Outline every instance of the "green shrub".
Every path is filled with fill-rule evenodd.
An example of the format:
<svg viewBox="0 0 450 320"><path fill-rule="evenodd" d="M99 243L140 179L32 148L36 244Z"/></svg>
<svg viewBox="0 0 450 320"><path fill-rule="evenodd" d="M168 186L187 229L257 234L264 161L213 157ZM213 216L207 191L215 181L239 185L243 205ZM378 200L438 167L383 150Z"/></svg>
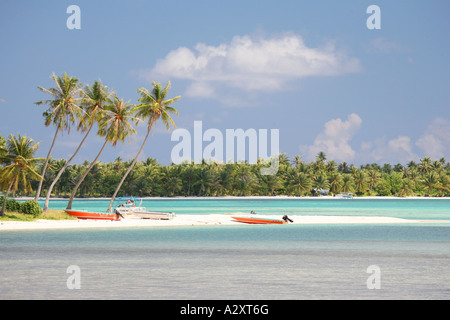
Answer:
<svg viewBox="0 0 450 320"><path fill-rule="evenodd" d="M14 199L11 198L6 200L6 210L11 211L16 211L20 212L21 210L21 206L20 202L19 202Z"/></svg>
<svg viewBox="0 0 450 320"><path fill-rule="evenodd" d="M35 217L39 216L43 211L41 207L39 205L37 201L33 200L29 200L24 202L21 204L20 212L21 211L26 214L30 214L34 216Z"/></svg>

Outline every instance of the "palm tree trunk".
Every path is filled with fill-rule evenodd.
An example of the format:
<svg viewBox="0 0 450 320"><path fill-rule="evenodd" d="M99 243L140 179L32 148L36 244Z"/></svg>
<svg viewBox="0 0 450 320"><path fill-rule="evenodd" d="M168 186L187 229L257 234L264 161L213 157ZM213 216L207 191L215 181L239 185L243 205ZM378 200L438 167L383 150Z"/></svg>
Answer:
<svg viewBox="0 0 450 320"><path fill-rule="evenodd" d="M109 141L107 140L106 140L102 147L100 151L89 167L78 182L73 191L70 198L66 209L70 210L72 206L72 203L78 189L83 181L86 177L97 161L99 157L103 151L105 147Z"/></svg>
<svg viewBox="0 0 450 320"><path fill-rule="evenodd" d="M4 216L6 207L6 202L11 189L14 182L14 178L9 185L6 193L3 200L2 208L0 212L0 216Z"/></svg>
<svg viewBox="0 0 450 320"><path fill-rule="evenodd" d="M137 154L132 163L126 172L116 189L111 199L108 207L107 212L110 212L114 201L117 194L126 178L131 171L135 165L139 156L143 149L144 145L145 145L150 133L151 129L150 125L149 127L148 125L147 134L142 144L140 149Z"/></svg>
<svg viewBox="0 0 450 320"><path fill-rule="evenodd" d="M58 127L55 133L52 144L48 153L46 160L44 164L43 170L41 175L41 179L35 196L35 201L38 201L40 196L41 191L47 167L53 148L55 144L56 139L60 129L59 126Z"/></svg>
<svg viewBox="0 0 450 320"><path fill-rule="evenodd" d="M93 122L92 124L81 142L75 152L72 156L58 173L56 177L50 186L47 192L46 198L43 210L45 212L49 211L48 210L49 202L51 195L51 193L55 185L60 178L63 173L70 163L78 153L90 132L94 124Z"/></svg>

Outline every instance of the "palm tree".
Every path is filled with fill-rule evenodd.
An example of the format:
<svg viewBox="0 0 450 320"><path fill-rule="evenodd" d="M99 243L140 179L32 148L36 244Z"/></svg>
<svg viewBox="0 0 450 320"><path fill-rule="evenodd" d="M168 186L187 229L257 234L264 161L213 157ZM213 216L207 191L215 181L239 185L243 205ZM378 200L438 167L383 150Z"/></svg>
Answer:
<svg viewBox="0 0 450 320"><path fill-rule="evenodd" d="M439 161L433 161L431 165L431 169L436 172L440 172L443 168L443 164Z"/></svg>
<svg viewBox="0 0 450 320"><path fill-rule="evenodd" d="M297 196L301 196L303 192L310 189L312 184L311 185L311 181L308 176L305 172L301 172L299 171L295 168L288 171L286 178L289 187L297 191Z"/></svg>
<svg viewBox="0 0 450 320"><path fill-rule="evenodd" d="M302 156L296 155L295 155L294 159L294 163L295 167L298 167L302 162Z"/></svg>
<svg viewBox="0 0 450 320"><path fill-rule="evenodd" d="M115 147L118 142L122 142L131 135L135 133L135 129L132 127L131 122L137 120L132 116L133 108L134 106L120 99L115 95L111 101L104 109L104 114L99 123L99 129L98 134L103 137L105 137L105 141L97 155L76 185L72 193L67 206L67 209L71 209L72 203L78 189L85 178L97 161L107 144L110 143Z"/></svg>
<svg viewBox="0 0 450 320"><path fill-rule="evenodd" d="M329 172L333 172L337 170L337 165L335 161L333 160L329 160L326 165L326 170Z"/></svg>
<svg viewBox="0 0 450 320"><path fill-rule="evenodd" d="M225 164L220 170L218 174L219 186L217 194L219 196L223 194L225 192L230 189L231 186L233 181L232 176L232 169L229 164Z"/></svg>
<svg viewBox="0 0 450 320"><path fill-rule="evenodd" d="M325 174L323 173L319 173L315 178L314 176L313 182L312 184L313 188L317 189L328 190L329 186L329 182Z"/></svg>
<svg viewBox="0 0 450 320"><path fill-rule="evenodd" d="M431 191L437 188L440 188L441 186L439 182L439 178L438 174L433 171L432 171L425 174L422 179L422 184L428 191L427 196L430 196Z"/></svg>
<svg viewBox="0 0 450 320"><path fill-rule="evenodd" d="M445 192L449 192L450 191L449 186L450 188L450 176L446 175L445 173L441 173L439 176L438 181L438 185L437 187L439 196L443 196Z"/></svg>
<svg viewBox="0 0 450 320"><path fill-rule="evenodd" d="M108 207L107 212L110 212L112 205L117 194L126 178L136 163L139 156L142 151L145 144L153 127L160 118L168 131L171 123L174 128L175 124L170 114L178 114L178 112L175 108L171 107L181 96L177 96L168 100L167 97L171 85L169 80L167 84L163 89L160 84L161 83L152 82L153 88L151 92L144 88L137 89L137 92L142 96L138 99L141 103L136 108L137 110L136 117L140 118L145 122L148 118L147 125L147 133L141 147L136 156L117 187L112 197Z"/></svg>
<svg viewBox="0 0 450 320"><path fill-rule="evenodd" d="M344 192L349 192L353 190L353 180L351 175L349 174L344 174L342 178L341 191Z"/></svg>
<svg viewBox="0 0 450 320"><path fill-rule="evenodd" d="M114 92L111 91L99 81L96 80L92 86L87 85L84 90L82 104L85 110L84 118L80 122L78 127L82 132L86 132L77 149L71 157L59 171L56 177L48 189L43 210L44 212L48 211L49 202L53 188L60 178L63 173L78 153L92 129L95 123L96 123L102 119L103 115L104 104L110 99Z"/></svg>
<svg viewBox="0 0 450 320"><path fill-rule="evenodd" d="M181 169L181 167L177 166L170 166L168 167L164 167L163 172L163 179L165 187L169 195L174 196L182 189L182 181L180 177Z"/></svg>
<svg viewBox="0 0 450 320"><path fill-rule="evenodd" d="M320 151L316 157L316 161L319 162L324 162L326 159L326 154L322 151Z"/></svg>
<svg viewBox="0 0 450 320"><path fill-rule="evenodd" d="M275 189L279 189L282 185L281 180L279 176L275 174L271 175L260 175L259 179L259 183L264 186L270 191L272 197L273 196L274 196Z"/></svg>
<svg viewBox="0 0 450 320"><path fill-rule="evenodd" d="M82 114L82 110L79 105L81 98L82 89L79 86L79 79L73 77L69 77L66 72L62 77L58 76L53 73L51 77L55 83L55 88L46 89L42 87L38 87L41 91L52 96L53 99L49 100L43 100L36 102L37 105L48 104L49 108L42 114L45 118L45 125L48 126L52 124L56 126L56 129L53 140L43 167L39 184L35 197L36 202L39 199L48 162L52 152L55 142L60 131L65 130L70 131L70 127Z"/></svg>
<svg viewBox="0 0 450 320"><path fill-rule="evenodd" d="M369 187L369 191L372 192L374 192L373 191L380 179L380 174L376 171L372 169L371 168L368 172L367 179L368 179Z"/></svg>
<svg viewBox="0 0 450 320"><path fill-rule="evenodd" d="M419 161L422 162L418 165L419 171L423 174L429 173L431 169L431 159L429 157L425 157Z"/></svg>
<svg viewBox="0 0 450 320"><path fill-rule="evenodd" d="M407 179L403 179L402 182L400 190L398 193L398 195L403 197L404 196L409 196L412 192L413 183L411 180Z"/></svg>
<svg viewBox="0 0 450 320"><path fill-rule="evenodd" d="M66 159L58 159L60 160L56 160L54 164L54 171L59 173L66 165L67 161ZM61 185L61 181L58 180L57 183L55 183L54 187L58 196L61 195L62 188ZM49 189L50 191L50 186Z"/></svg>
<svg viewBox="0 0 450 320"><path fill-rule="evenodd" d="M355 176L354 174L355 184L355 188L357 193L359 194L363 194L367 188L368 179L364 171L360 170L356 172Z"/></svg>
<svg viewBox="0 0 450 320"><path fill-rule="evenodd" d="M411 182L412 183L411 188L414 190L416 190L420 182L420 175L418 170L414 167L410 167L409 169L408 167L408 178Z"/></svg>
<svg viewBox="0 0 450 320"><path fill-rule="evenodd" d="M410 161L410 163L409 161L407 165L408 167L409 168L416 168L417 166L417 165L414 161Z"/></svg>
<svg viewBox="0 0 450 320"><path fill-rule="evenodd" d="M347 163L345 162L341 162L339 165L338 170L343 173L347 173L349 172L349 168Z"/></svg>
<svg viewBox="0 0 450 320"><path fill-rule="evenodd" d="M185 194L188 196L192 195L191 194L191 189L194 179L196 172L193 164L191 163L185 163L187 164L183 164L182 179L183 180L185 185L187 184L187 190L185 190Z"/></svg>
<svg viewBox="0 0 450 320"><path fill-rule="evenodd" d="M6 164L0 171L0 181L2 182L2 186L7 189L0 213L0 217L4 215L7 198L11 190L17 191L19 187L23 188L25 192L31 192L32 190L30 180L38 180L42 177L36 172L35 168L36 162L43 160L42 158L34 158L34 155L38 149L39 143L34 143L33 139L19 135L16 137L11 134L6 142L6 149L1 158L2 162Z"/></svg>
<svg viewBox="0 0 450 320"><path fill-rule="evenodd" d="M247 195L247 192L250 191L253 186L257 181L257 180L254 175L251 171L250 167L246 164L242 163L236 163L234 166L234 187L238 192L239 190L239 195L243 195L243 196Z"/></svg>
<svg viewBox="0 0 450 320"><path fill-rule="evenodd" d="M1 135L0 138L0 160L2 156L3 158L3 155L5 155L7 151L6 146L6 141Z"/></svg>
<svg viewBox="0 0 450 320"><path fill-rule="evenodd" d="M204 166L202 166L196 173L195 177L196 183L195 181L194 186L199 186L199 190L198 195L202 195L206 196L210 189L212 181L212 177L211 172L208 167Z"/></svg>
<svg viewBox="0 0 450 320"><path fill-rule="evenodd" d="M340 192L342 185L342 174L338 172L332 172L329 178L330 190L330 192L334 194L338 194Z"/></svg>

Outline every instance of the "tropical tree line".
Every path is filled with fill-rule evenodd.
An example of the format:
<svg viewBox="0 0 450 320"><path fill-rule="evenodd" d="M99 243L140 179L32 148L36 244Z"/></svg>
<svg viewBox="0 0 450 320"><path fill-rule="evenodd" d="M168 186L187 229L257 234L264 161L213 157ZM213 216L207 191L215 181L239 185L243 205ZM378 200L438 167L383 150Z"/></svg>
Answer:
<svg viewBox="0 0 450 320"><path fill-rule="evenodd" d="M119 181L114 186L113 198L108 209L109 210L124 181L131 172L156 122L161 120L168 130L175 124L170 114L178 115L178 111L171 106L181 97L168 98L170 80L164 88L160 83L152 82L152 89L141 88L136 91L140 95L138 104L132 104L117 96L114 90L110 89L99 80L95 81L92 85L84 85L75 77L71 77L65 73L61 76L52 74L51 78L55 86L51 88L38 87L39 90L48 95L49 99L35 102L39 105L46 105L47 109L43 114L45 126L54 126L55 132L46 159L33 158L38 146L30 137L20 136L16 137L12 135L6 140L1 137L0 144L0 188L6 191L5 203L10 192L28 194L35 190L35 201L40 198L45 183L45 193L46 197L43 210L47 212L50 198L59 181L64 179L73 167L71 163L94 128L97 130L96 134L105 139L95 157L71 185L71 192L67 208L70 209L74 198L79 194L79 190L89 183L85 180L94 172L99 158L107 144L114 146L135 134L138 122L146 122L147 132L142 145L135 157ZM65 131L69 133L73 128L85 134L80 143L69 160L59 161L60 166L55 165L51 155L57 139L60 134ZM39 162L43 163L36 172L36 165ZM5 210L3 205L1 215Z"/></svg>
<svg viewBox="0 0 450 320"><path fill-rule="evenodd" d="M446 162L444 158L434 161L426 157L417 162L410 161L407 165L369 164L358 167L343 162L339 164L332 160L326 161L322 152L315 161L309 162L302 161L300 155L291 159L284 154L279 154L279 171L274 175L261 175L261 168L268 165L263 161L259 161L255 164L243 163L221 163L205 160L199 164L188 162L181 164L162 165L152 158L136 162L133 170L124 180L118 196L162 197L181 196L264 196L286 195L291 196L308 196L319 195L317 189L328 190L330 196L345 192L353 193L357 196L413 196L436 197L450 196L450 162ZM54 197L70 197L74 187L81 177L85 177L75 197L110 197L115 193L117 185L132 165L134 160L124 161L119 157L112 162L105 163L97 161L87 175L85 174L91 165L87 160L81 164L70 165L55 185L52 191ZM55 160L50 158L42 189L44 195L55 176L66 163L65 159ZM37 181L33 181L31 186L37 186ZM42 173L42 165L36 170Z"/></svg>

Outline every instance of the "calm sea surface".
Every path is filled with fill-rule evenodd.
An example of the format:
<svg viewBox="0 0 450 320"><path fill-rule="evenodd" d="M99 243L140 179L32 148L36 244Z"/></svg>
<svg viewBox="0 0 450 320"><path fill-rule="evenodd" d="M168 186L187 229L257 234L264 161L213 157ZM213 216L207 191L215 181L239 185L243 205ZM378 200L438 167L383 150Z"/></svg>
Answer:
<svg viewBox="0 0 450 320"><path fill-rule="evenodd" d="M450 224L438 220L450 220L450 200L437 199L315 200L275 199L212 199L202 200L172 199L168 200L145 200L144 205L151 209L173 211L177 214L201 214L255 211L262 214L287 214L293 219L298 215L349 215L382 216L432 220L436 222L415 224L319 225L252 225L155 228L94 229L82 230L12 231L0 232L0 299L265 299L450 299ZM108 200L76 200L73 208L105 210ZM67 267L78 265L80 289L68 289L67 282L73 273L67 273ZM50 208L63 209L67 202L62 200L53 200ZM369 289L367 283L375 275L380 289ZM380 271L375 274L366 270L373 265Z"/></svg>

